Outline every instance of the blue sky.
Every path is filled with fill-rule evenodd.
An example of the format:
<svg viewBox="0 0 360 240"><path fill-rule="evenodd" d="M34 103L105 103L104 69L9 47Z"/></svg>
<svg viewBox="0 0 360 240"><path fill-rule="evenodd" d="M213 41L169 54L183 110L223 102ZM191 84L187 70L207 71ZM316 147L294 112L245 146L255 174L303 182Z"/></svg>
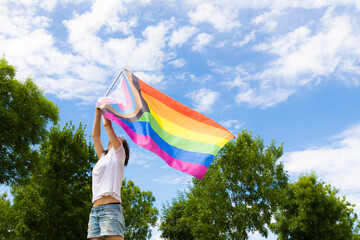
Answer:
<svg viewBox="0 0 360 240"><path fill-rule="evenodd" d="M296 180L299 175L314 170L324 181L341 190L340 195L344 195L360 209L360 93L360 2L356 0L325 0L321 1L305 0L262 0L258 1L212 0L173 1L129 0L46 0L2 0L0 4L0 54L18 69L18 79L23 80L30 75L38 85L44 89L46 96L60 107L61 125L71 120L78 125L80 121L87 125L87 132L90 136L96 99L103 96L114 79L122 68L127 68L144 81L184 104L206 115L225 126L235 135L244 128L261 135L267 145L273 139L279 144L284 142L284 155L281 159L292 180ZM156 198L156 205L160 210L162 204L176 196L176 191L186 188L190 177L169 167L158 157L131 143L131 160L125 174L127 179L131 179L144 190L151 190ZM250 239L263 239L256 232ZM155 229L153 239L160 239L159 234ZM116 128L120 135L124 133L120 128Z"/></svg>

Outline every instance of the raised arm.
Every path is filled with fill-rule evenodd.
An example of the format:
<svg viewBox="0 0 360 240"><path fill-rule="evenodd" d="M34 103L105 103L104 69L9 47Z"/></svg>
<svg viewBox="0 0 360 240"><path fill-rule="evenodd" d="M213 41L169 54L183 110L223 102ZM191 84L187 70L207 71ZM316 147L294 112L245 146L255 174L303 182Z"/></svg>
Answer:
<svg viewBox="0 0 360 240"><path fill-rule="evenodd" d="M104 117L103 118L103 124L107 133L113 148L114 148L115 152L121 145L122 143L122 139L121 141L120 138L117 137L113 129L111 121Z"/></svg>
<svg viewBox="0 0 360 240"><path fill-rule="evenodd" d="M96 152L99 158L101 158L101 156L104 150L103 145L102 146L100 135L101 137L101 129L100 125L101 119L101 112L99 108L96 108L96 113L94 121L92 136Z"/></svg>

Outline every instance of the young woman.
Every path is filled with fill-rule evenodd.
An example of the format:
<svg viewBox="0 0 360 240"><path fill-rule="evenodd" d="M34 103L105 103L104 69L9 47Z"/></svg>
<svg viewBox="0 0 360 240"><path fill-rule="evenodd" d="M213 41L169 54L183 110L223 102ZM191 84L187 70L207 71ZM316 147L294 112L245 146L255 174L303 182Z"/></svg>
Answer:
<svg viewBox="0 0 360 240"><path fill-rule="evenodd" d="M96 113L94 121L92 137L94 142L95 149L99 159L92 171L92 189L93 195L92 199L93 205L89 218L88 234L88 238L94 240L101 240L105 239L112 240L123 240L124 238L125 225L121 203L121 190L124 168L127 164L129 159L129 148L125 139L117 137L112 127L111 121L103 117L103 124L109 138L108 149L104 150L100 137L101 133L100 123L101 121L101 112L99 108L96 108Z"/></svg>

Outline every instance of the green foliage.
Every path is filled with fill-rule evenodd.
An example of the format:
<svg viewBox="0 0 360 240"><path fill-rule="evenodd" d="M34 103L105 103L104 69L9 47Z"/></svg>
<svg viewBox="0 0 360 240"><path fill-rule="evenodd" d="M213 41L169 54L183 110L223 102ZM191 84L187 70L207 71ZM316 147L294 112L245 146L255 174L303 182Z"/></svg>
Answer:
<svg viewBox="0 0 360 240"><path fill-rule="evenodd" d="M310 239L317 240L324 239L335 240L358 239L358 235L354 235L359 229L359 224L357 220L357 216L354 212L353 205L346 201L344 197L342 198L335 196L339 191L322 182L319 182L315 174L301 176L297 182L293 183L289 183L278 211L275 215L276 222L271 225L272 230L279 235L278 239L282 240L289 239Z"/></svg>
<svg viewBox="0 0 360 240"><path fill-rule="evenodd" d="M167 205L163 205L162 213L161 222L159 229L162 232L161 237L167 239L190 240L195 239L192 234L185 213L185 209L187 205L187 201L186 194L182 192L179 192L177 198L174 198L171 203L167 203Z"/></svg>
<svg viewBox="0 0 360 240"><path fill-rule="evenodd" d="M268 232L266 228L280 200L280 191L286 187L287 176L284 172L282 164L276 163L282 154L282 146L276 147L274 141L267 148L259 136L254 137L244 129L235 141L231 141L221 150L220 154L211 165L202 182L194 178L193 185L190 189L187 201L179 200L163 210L163 235L169 239L183 239L175 235L169 235L165 231L178 228L177 232L185 231L190 227L192 236L196 239L248 239L248 232L259 231L261 235L267 236ZM177 205L182 201L186 206L184 211Z"/></svg>
<svg viewBox="0 0 360 240"><path fill-rule="evenodd" d="M17 224L15 229L19 239L85 239L89 213L91 206L91 167L97 160L96 154L92 145L87 143L85 139L84 127L81 125L77 129L70 123L61 130L59 126L52 127L48 135L43 141L40 150L40 164L25 184L13 186L12 192L14 197L14 203L13 207L16 212Z"/></svg>
<svg viewBox="0 0 360 240"><path fill-rule="evenodd" d="M27 175L36 165L36 153L32 147L40 142L45 136L47 131L46 126L50 121L56 123L58 119L59 110L57 106L45 97L42 90L29 78L23 83L15 79L16 71L14 67L10 65L3 57L0 60L0 154L0 164L1 168L0 175L0 183L10 183Z"/></svg>
<svg viewBox="0 0 360 240"><path fill-rule="evenodd" d="M15 232L13 227L15 223L14 215L13 210L12 210L10 201L6 199L8 194L4 193L0 198L0 240L10 240L15 239Z"/></svg>
<svg viewBox="0 0 360 240"><path fill-rule="evenodd" d="M14 197L14 202L13 206L2 198L0 202L0 211L5 212L1 216L7 224L3 227L9 230L9 234L16 235L16 239L86 239L89 216L91 205L91 168L98 159L92 144L86 142L84 128L81 124L77 129L71 122L62 129L58 126L52 127L43 141L39 150L39 166L24 183L12 186L12 193ZM125 238L137 240L148 239L152 236L150 228L156 224L158 211L153 205L155 199L150 191L144 192L131 181L124 179L122 189L122 196L124 215L127 228ZM10 219L10 222L4 219Z"/></svg>
<svg viewBox="0 0 360 240"><path fill-rule="evenodd" d="M141 191L139 187L135 185L133 181L124 179L122 186L122 203L124 214L126 228L125 235L125 239L140 240L151 239L151 231L150 226L154 227L156 223L158 211L153 205L155 198L150 191L145 192Z"/></svg>

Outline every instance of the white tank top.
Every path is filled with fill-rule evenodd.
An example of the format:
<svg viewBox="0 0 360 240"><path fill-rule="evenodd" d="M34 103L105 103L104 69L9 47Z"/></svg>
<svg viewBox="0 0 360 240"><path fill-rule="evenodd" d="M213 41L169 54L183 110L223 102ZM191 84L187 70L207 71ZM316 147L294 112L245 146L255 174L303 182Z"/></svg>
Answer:
<svg viewBox="0 0 360 240"><path fill-rule="evenodd" d="M121 202L121 189L124 170L125 155L125 151L122 144L121 145L116 152L112 147L105 156L104 152L101 157L98 161L94 167L92 171L92 190L93 194L92 201L93 203L104 196L109 196L109 195L113 197Z"/></svg>

